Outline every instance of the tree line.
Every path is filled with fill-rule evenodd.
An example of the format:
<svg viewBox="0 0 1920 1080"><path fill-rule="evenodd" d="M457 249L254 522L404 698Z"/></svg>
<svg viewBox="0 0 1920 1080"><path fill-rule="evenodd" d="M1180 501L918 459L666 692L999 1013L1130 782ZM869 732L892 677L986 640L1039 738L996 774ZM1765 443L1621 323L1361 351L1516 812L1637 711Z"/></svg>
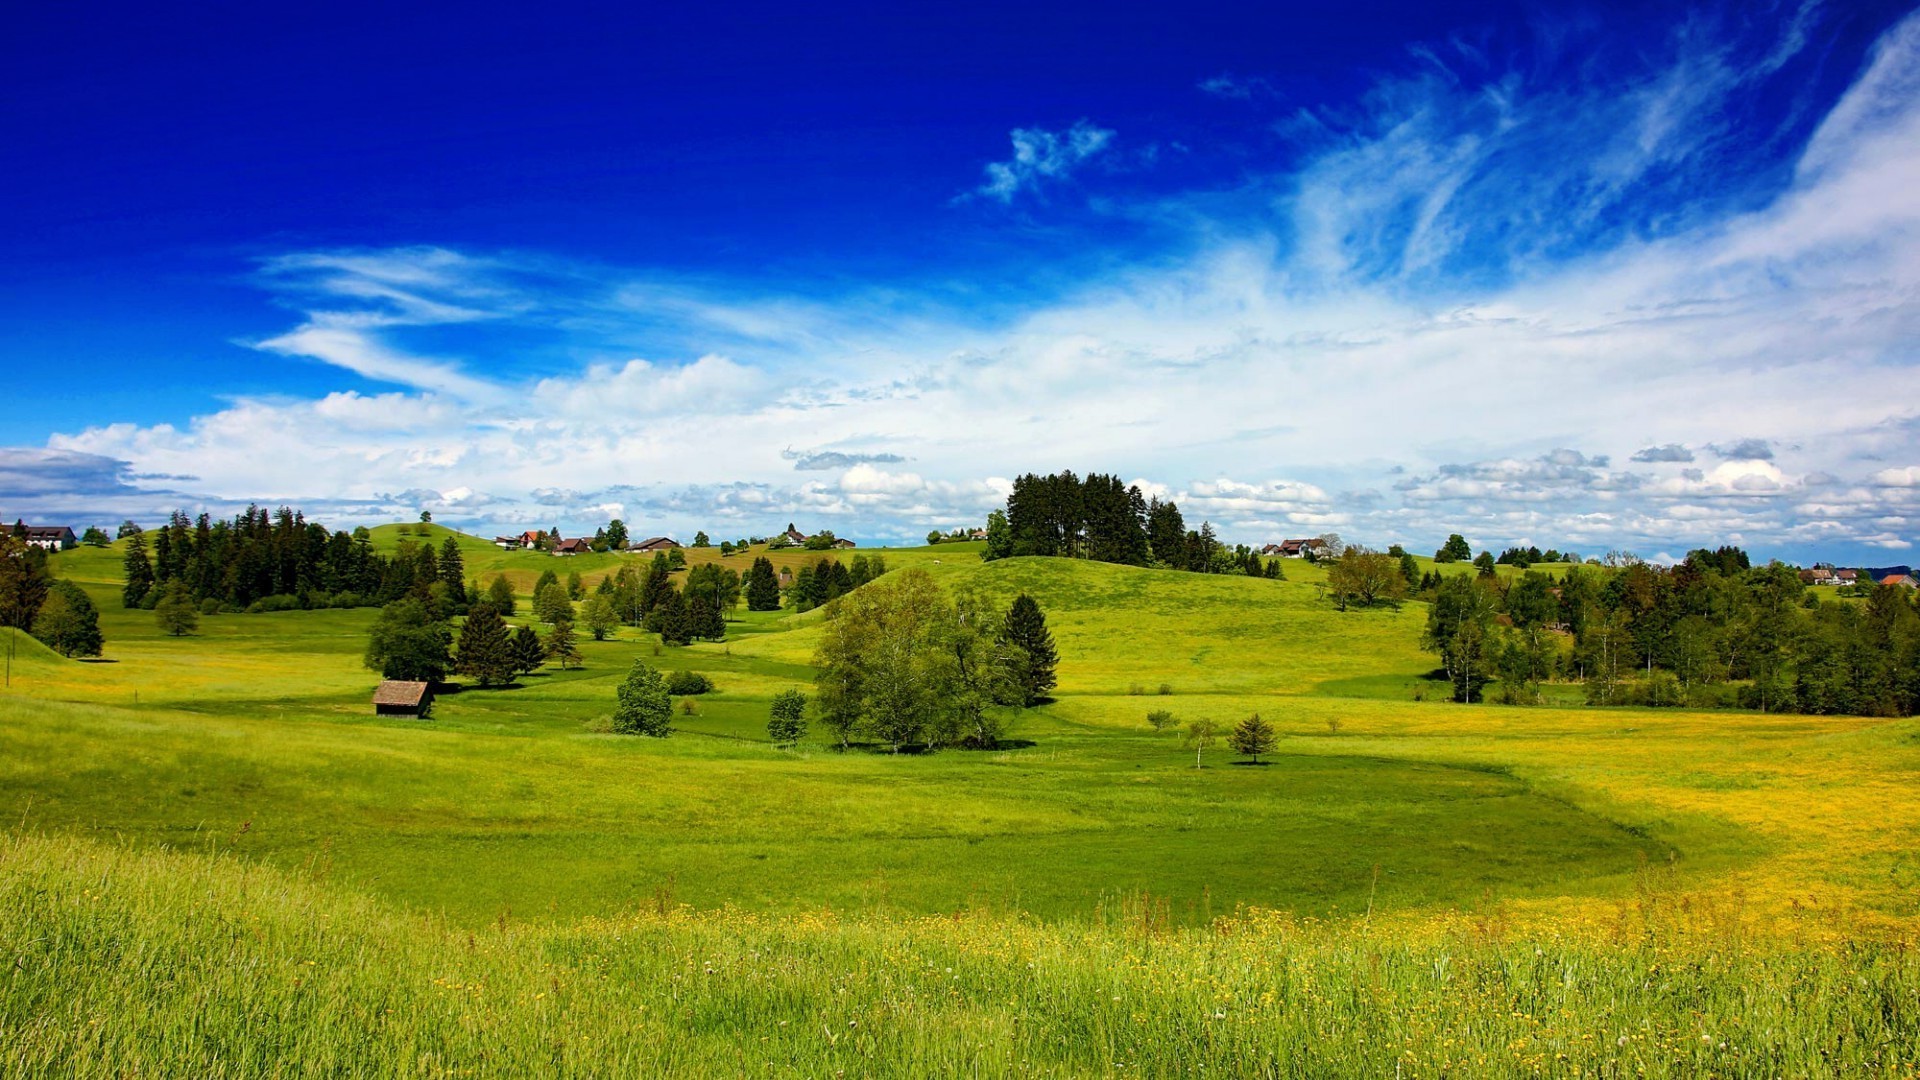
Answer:
<svg viewBox="0 0 1920 1080"><path fill-rule="evenodd" d="M1426 584L1420 595L1431 602L1423 644L1439 657L1455 701L1478 701L1493 683L1497 701L1537 703L1544 683L1561 680L1582 684L1590 704L1729 705L1766 711L1905 717L1920 711L1920 613L1912 590L1897 585L1867 585L1864 603L1820 599L1807 590L1795 568L1777 562L1755 567L1740 549L1695 550L1680 564L1665 568L1634 561L1613 571L1576 566L1557 579L1533 570L1507 582L1490 574L1451 576Z"/></svg>

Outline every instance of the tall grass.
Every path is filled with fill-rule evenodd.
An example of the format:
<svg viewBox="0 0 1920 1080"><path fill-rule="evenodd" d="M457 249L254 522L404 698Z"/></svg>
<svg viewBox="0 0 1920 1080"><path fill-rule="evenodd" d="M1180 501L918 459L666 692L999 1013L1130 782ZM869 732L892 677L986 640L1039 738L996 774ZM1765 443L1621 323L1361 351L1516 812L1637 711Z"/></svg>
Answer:
<svg viewBox="0 0 1920 1080"><path fill-rule="evenodd" d="M1906 940L1822 934L1748 934L1736 907L1647 885L1603 919L1519 932L1494 917L1323 923L1245 911L1201 929L1172 929L1152 898L1133 898L1092 923L1047 925L1004 915L921 918L687 911L664 894L621 918L463 929L226 856L141 852L76 839L6 835L0 850L0 1076L470 1075L1145 1076L1910 1076L1920 1064L1920 965Z"/></svg>

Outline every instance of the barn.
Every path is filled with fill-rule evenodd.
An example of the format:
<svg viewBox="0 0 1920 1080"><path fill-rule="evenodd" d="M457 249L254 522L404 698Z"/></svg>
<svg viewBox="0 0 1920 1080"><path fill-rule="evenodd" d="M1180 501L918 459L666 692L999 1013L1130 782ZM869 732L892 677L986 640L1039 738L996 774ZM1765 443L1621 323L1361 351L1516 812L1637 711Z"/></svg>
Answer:
<svg viewBox="0 0 1920 1080"><path fill-rule="evenodd" d="M380 683L373 696L373 702L376 714L381 715L426 718L431 708L433 694L431 684L423 681L387 680Z"/></svg>

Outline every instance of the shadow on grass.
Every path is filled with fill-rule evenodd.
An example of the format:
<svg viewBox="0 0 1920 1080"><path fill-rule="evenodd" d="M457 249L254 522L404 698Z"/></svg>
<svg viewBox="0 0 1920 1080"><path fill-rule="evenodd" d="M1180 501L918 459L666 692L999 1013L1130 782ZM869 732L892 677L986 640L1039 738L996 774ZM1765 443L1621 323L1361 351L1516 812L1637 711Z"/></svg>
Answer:
<svg viewBox="0 0 1920 1080"><path fill-rule="evenodd" d="M74 658L77 662L91 664L116 664L120 662L116 659L93 657L81 657Z"/></svg>

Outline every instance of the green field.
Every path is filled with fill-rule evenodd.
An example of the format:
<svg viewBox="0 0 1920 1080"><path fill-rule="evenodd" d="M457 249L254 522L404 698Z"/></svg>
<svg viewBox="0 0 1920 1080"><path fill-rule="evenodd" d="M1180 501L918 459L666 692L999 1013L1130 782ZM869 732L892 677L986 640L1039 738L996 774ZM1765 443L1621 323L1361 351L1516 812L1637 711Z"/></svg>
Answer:
<svg viewBox="0 0 1920 1080"><path fill-rule="evenodd" d="M583 646L584 666L442 696L430 722L374 717L360 657L374 610L204 616L196 636L165 638L148 612L120 610L118 549L63 552L52 563L100 604L108 646L101 662L67 661L20 637L0 706L0 933L23 942L0 1000L0 1073L49 1071L67 1054L92 1073L196 1071L222 1049L256 1055L234 1071L602 1071L1054 1074L1261 1071L1277 1075L1432 1075L1604 1071L1597 1037L1650 1074L1807 1074L1853 1037L1851 1067L1908 1076L1915 1060L1913 939L1920 920L1920 724L1908 720L1450 704L1417 645L1425 607L1334 612L1307 563L1288 563L1289 581L1203 576L1041 558L981 563L976 544L887 551L888 565L1040 599L1062 654L1057 701L1019 714L1002 749L915 754L768 745L769 697L808 683L821 613L736 613L726 641L675 649L634 628ZM717 686L665 741L594 733L632 660L708 672ZM1256 710L1284 734L1267 765L1239 764L1221 747L1203 760L1144 722L1151 708L1230 724ZM547 568L597 581L632 556L549 557L462 538L469 574L507 573L524 594ZM1734 1037L1745 1065L1693 1044L1711 1015L1728 1024L1800 992L1820 998L1824 1018ZM1213 993L1237 1021L1262 994L1282 995L1248 1028L1211 1027ZM254 1007L218 955L255 967L274 989ZM1635 990L1668 954L1695 964L1686 984ZM765 1053L720 1051L748 1020L767 1023ZM131 1009L168 1028L148 1038L94 1017ZM1515 993L1561 1043L1515 1027ZM648 1003L654 1011L629 1029L598 1013ZM512 1051L487 1059L486 1024L512 1034ZM917 967L921 958L967 973L952 987ZM1061 1025L1050 1043L1024 1030L1029 1022ZM220 1003L202 1026L189 1002ZM375 530L384 547L415 526ZM1048 978L1014 963L1040 956Z"/></svg>

